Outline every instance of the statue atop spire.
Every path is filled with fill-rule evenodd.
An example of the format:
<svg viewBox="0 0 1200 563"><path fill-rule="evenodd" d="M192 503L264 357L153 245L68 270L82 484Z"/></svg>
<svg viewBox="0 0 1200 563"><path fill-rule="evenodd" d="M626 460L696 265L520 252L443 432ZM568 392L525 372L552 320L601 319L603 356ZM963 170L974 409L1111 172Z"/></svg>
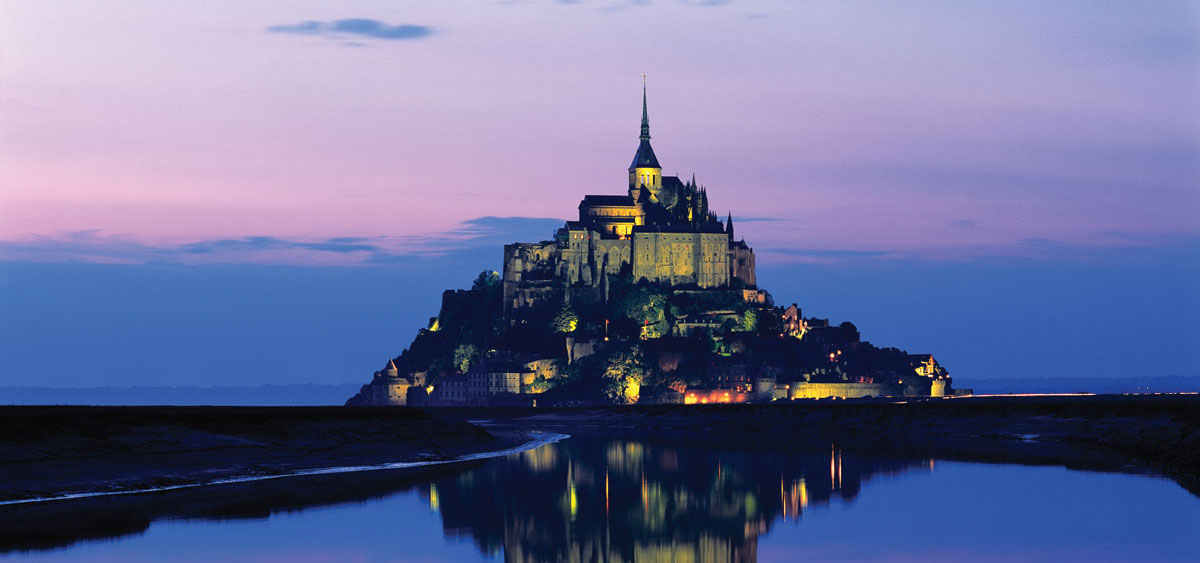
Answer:
<svg viewBox="0 0 1200 563"><path fill-rule="evenodd" d="M648 116L646 90L646 74L642 73L643 83L643 114L641 124L640 140L650 140Z"/></svg>

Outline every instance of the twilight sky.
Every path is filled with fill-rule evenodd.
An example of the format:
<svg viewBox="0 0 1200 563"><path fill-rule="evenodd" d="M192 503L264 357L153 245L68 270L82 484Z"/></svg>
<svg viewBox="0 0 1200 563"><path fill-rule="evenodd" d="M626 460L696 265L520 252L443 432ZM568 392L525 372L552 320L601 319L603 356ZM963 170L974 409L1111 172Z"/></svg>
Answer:
<svg viewBox="0 0 1200 563"><path fill-rule="evenodd" d="M355 381L405 345L423 318L436 313L437 281L462 286L482 267L498 267L503 242L548 237L556 220L569 218L584 193L621 193L637 137L642 72L648 74L651 129L664 172L697 177L758 253L762 282L781 303L797 301L813 314L855 321L872 341L937 352L957 377L1014 375L1000 360L1022 357L1050 374L1200 374L1197 280L1200 211L1200 2L792 2L688 1L468 2L135 2L87 4L10 0L0 4L0 321L2 384L46 384L44 372L72 347L91 350L99 372L68 384L143 383L148 365L113 359L127 353L155 367L181 353L173 341L205 342L205 361L217 361L230 382ZM347 324L252 348L253 335L297 329L278 310L301 310L367 278L393 280L328 313ZM179 333L149 328L140 316L191 299L195 310L179 317ZM213 335L232 322L251 334L216 346ZM314 286L296 302L277 289L299 278ZM265 361L321 348L326 360ZM1111 335L1152 321L1155 337ZM203 300L223 303L231 316L216 316ZM281 368L274 375L244 366L264 362ZM120 340L96 347L95 333ZM997 343L1020 331L1020 342Z"/></svg>

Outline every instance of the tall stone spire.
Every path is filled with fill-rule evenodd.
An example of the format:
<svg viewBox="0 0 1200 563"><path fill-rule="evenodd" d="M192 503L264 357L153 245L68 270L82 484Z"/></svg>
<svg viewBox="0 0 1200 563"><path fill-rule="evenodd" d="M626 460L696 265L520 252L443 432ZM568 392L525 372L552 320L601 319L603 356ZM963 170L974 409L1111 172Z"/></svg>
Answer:
<svg viewBox="0 0 1200 563"><path fill-rule="evenodd" d="M646 76L643 72L642 76L643 80L643 114L641 124L640 140L650 140L647 104L646 91Z"/></svg>
<svg viewBox="0 0 1200 563"><path fill-rule="evenodd" d="M730 240L734 240L734 230L732 217L731 212L728 215L726 225L726 230Z"/></svg>

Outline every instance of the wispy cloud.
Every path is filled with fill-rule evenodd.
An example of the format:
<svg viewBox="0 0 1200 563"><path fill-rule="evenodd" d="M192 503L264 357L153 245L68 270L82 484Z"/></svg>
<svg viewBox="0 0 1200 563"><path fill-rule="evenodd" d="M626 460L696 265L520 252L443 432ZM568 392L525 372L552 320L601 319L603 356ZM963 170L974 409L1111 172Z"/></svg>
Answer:
<svg viewBox="0 0 1200 563"><path fill-rule="evenodd" d="M561 219L518 217L480 217L466 221L451 229L419 236L341 237L310 239L269 236L253 236L215 239L181 243L149 243L124 234L108 234L96 229L51 235L35 235L16 240L0 241L0 261L119 263L239 264L250 263L286 265L350 265L390 263L417 257L436 257L459 253L494 249L497 257L502 244L525 240L544 240L552 238L554 231L564 223Z"/></svg>
<svg viewBox="0 0 1200 563"><path fill-rule="evenodd" d="M832 248L828 249L793 247L774 245L761 245L754 248L759 266L789 264L844 265L877 264L899 262L916 255L910 253L886 249L864 249Z"/></svg>
<svg viewBox="0 0 1200 563"><path fill-rule="evenodd" d="M326 21L310 20L292 24L275 25L266 28L267 32L299 35L324 36L336 39L345 39L349 37L388 40L411 40L427 38L435 32L430 26L408 24L392 25L377 20L364 18L349 18Z"/></svg>
<svg viewBox="0 0 1200 563"><path fill-rule="evenodd" d="M758 216L732 216L735 223L771 222L780 222L789 221L790 219L780 217Z"/></svg>
<svg viewBox="0 0 1200 563"><path fill-rule="evenodd" d="M377 252L381 250L380 245L369 243L370 239L354 237L331 238L313 242L286 239L274 237L254 236L234 239L222 239L185 244L176 247L179 252L186 254L209 254L227 251L254 251L288 249L295 249L337 253L341 254L357 252Z"/></svg>

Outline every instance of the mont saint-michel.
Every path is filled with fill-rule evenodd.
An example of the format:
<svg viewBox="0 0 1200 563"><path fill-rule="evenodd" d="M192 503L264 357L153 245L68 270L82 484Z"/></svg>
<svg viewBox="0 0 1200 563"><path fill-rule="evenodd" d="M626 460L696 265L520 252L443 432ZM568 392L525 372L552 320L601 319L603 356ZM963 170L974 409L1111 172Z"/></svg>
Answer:
<svg viewBox="0 0 1200 563"><path fill-rule="evenodd" d="M722 218L710 202L709 189L695 179L666 175L652 145L646 91L643 87L640 132L623 194L583 195L576 220L567 221L548 241L510 243L503 248L503 273L483 271L468 290L444 291L440 311L400 355L388 361L347 405L474 406L538 406L609 404L735 403L801 399L881 397L940 397L964 393L952 388L948 371L929 354L914 354L864 341L854 323L805 316L799 304L782 305L757 283L754 248L736 234L732 210ZM714 199L729 201L734 190L714 190Z"/></svg>

